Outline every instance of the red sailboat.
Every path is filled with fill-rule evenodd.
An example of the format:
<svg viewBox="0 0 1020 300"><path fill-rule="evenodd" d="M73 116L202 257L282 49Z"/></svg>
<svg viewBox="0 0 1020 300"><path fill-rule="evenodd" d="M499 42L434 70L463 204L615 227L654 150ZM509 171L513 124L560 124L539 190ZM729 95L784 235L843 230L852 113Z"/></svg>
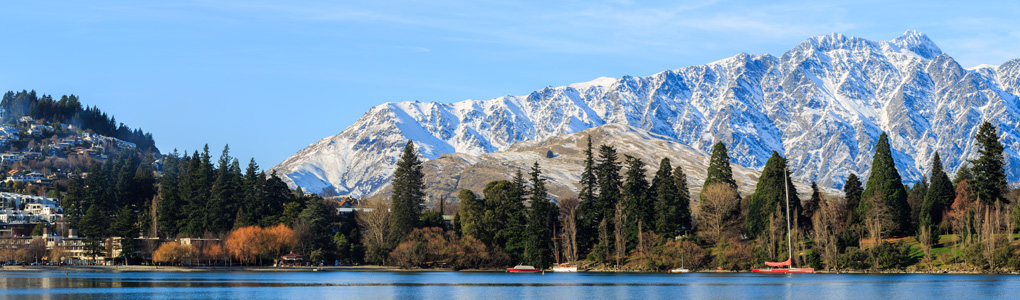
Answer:
<svg viewBox="0 0 1020 300"><path fill-rule="evenodd" d="M766 262L764 264L770 268L758 269L752 269L752 272L757 273L783 274L802 273L814 273L814 268L792 268L792 236L790 228L790 204L789 206L788 184L786 178L784 178L784 184L786 199L786 206L787 212L786 216L787 222L788 248L788 260L781 262ZM788 176L787 172L784 167L784 176Z"/></svg>

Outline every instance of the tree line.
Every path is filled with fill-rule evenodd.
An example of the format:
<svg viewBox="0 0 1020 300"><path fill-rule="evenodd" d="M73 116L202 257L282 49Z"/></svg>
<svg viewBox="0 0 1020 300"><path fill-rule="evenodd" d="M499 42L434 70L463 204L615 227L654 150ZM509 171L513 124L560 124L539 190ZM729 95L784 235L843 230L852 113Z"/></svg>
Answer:
<svg viewBox="0 0 1020 300"><path fill-rule="evenodd" d="M230 156L229 146L225 146L218 160L214 164L207 146L201 151L182 155L175 151L162 157L162 175L156 179L151 157L147 155L142 159L132 155L123 155L92 167L84 176L75 176L69 180L67 193L63 197L66 218L70 227L79 229L81 234L88 238L87 246L98 256L105 254L99 244L109 237L155 237L170 238L195 237L227 240L233 234L247 234L237 230L254 226L267 228L282 225L294 231L300 243L287 244L286 250L300 252L314 257L321 261L338 258L343 254L359 249L344 241L345 251L339 251L335 241L338 234L349 238L357 238L356 222L347 222L335 213L335 205L317 195L304 193L301 189L292 190L274 173L266 175L252 159L243 172L237 159ZM156 245L140 245L136 239L126 239L121 243L125 253L154 253ZM271 260L277 252L266 252L258 258ZM129 257L138 260L144 257Z"/></svg>
<svg viewBox="0 0 1020 300"><path fill-rule="evenodd" d="M887 134L882 133L877 143L870 173L865 183L855 173L847 176L842 195L825 194L813 183L806 199L801 199L791 179L787 160L773 151L750 195L739 194L724 143L715 143L702 189L695 202L691 197L684 169L672 166L669 158L663 158L650 181L646 164L640 159L624 154L622 160L614 147L600 144L596 154L589 138L577 197L551 199L537 161L526 174L519 169L504 180L489 182L479 195L467 189L459 192L460 205L450 229L427 222L433 212L425 209L421 164L409 140L398 162L390 206L380 203L371 204L375 209L360 212L366 261L408 267L433 267L478 268L523 263L545 268L556 262L580 263L603 269L660 270L684 265L689 268L718 267L739 270L762 266L765 261L784 261L789 254L797 265L826 269L983 269L1020 268L1020 258L1015 258L1014 228L1020 221L1019 193L1006 184L1003 148L995 127L986 121L975 136L979 157L960 167L952 181L944 170L938 152L934 154L931 174L908 188L897 171ZM786 236L788 229L794 242L788 248Z"/></svg>

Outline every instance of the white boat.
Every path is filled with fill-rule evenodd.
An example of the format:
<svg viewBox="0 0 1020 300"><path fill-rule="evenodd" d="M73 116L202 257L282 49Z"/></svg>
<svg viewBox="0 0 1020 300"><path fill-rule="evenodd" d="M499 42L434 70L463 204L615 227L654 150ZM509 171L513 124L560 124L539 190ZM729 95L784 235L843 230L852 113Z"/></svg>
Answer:
<svg viewBox="0 0 1020 300"><path fill-rule="evenodd" d="M553 272L578 272L577 266L575 266L567 264L560 264L552 267Z"/></svg>
<svg viewBox="0 0 1020 300"><path fill-rule="evenodd" d="M687 269L685 268L674 268L676 269L671 269L667 272L670 273L687 273L691 272Z"/></svg>

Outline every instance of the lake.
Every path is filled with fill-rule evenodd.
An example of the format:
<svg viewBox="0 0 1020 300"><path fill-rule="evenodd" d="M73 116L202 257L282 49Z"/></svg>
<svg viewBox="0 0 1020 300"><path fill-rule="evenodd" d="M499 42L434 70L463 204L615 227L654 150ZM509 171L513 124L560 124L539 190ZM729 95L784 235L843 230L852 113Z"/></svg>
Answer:
<svg viewBox="0 0 1020 300"><path fill-rule="evenodd" d="M640 299L855 299L943 299L1016 298L1020 289L1020 275L846 275L825 274L769 275L742 273L703 273L681 274L649 273L570 273L514 274L494 272L384 272L362 271L310 272L68 272L0 272L0 299L336 299Z"/></svg>

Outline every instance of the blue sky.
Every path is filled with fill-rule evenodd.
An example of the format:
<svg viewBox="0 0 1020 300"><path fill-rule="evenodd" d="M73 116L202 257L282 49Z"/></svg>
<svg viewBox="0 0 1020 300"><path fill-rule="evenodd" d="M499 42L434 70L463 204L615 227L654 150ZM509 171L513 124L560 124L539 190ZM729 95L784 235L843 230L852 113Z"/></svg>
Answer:
<svg viewBox="0 0 1020 300"><path fill-rule="evenodd" d="M266 169L313 142L340 132L373 106L393 101L455 101L525 94L541 88L591 80L601 76L645 76L667 70L719 60L741 52L779 55L809 37L835 32L877 40L889 40L910 29L923 32L966 67L982 64L997 65L1020 56L1020 3L969 1L963 5L936 1L597 1L360 1L19 1L0 3L0 91L30 89L53 95L78 94L86 105L97 105L124 123L153 133L161 150L196 150L208 143L215 155L228 143L234 156L246 161L252 157Z"/></svg>

